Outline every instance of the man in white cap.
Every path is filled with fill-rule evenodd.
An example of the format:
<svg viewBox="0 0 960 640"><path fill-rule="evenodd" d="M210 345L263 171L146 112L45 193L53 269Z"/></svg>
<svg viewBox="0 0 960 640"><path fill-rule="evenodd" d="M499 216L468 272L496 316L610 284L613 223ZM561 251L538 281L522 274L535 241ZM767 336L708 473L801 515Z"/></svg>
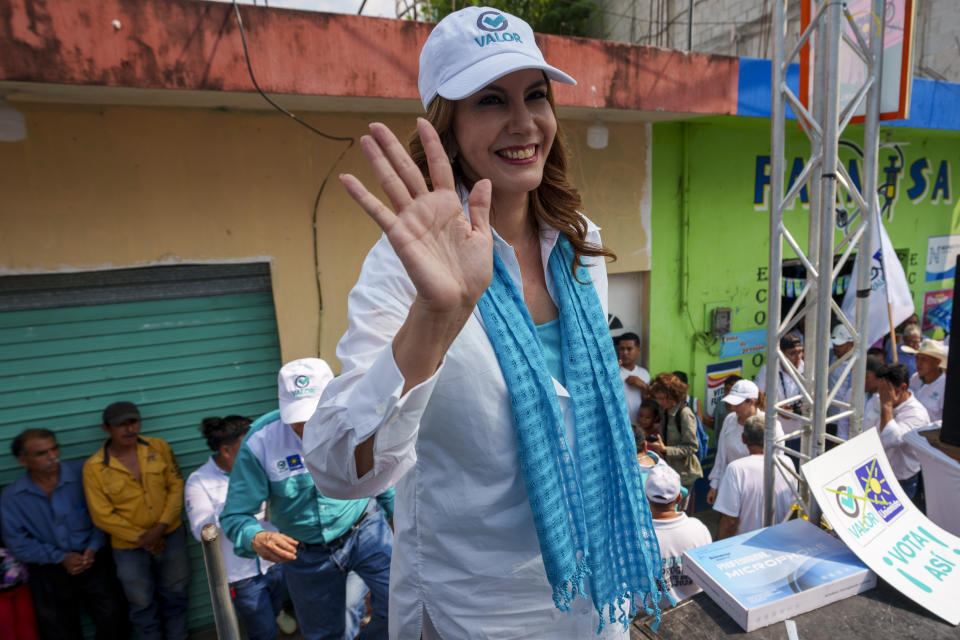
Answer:
<svg viewBox="0 0 960 640"><path fill-rule="evenodd" d="M663 568L663 584L678 602L702 591L683 570L682 559L684 551L711 543L712 539L708 529L700 520L688 517L684 512L678 511L678 506L682 499L680 476L669 465L661 464L648 469L644 491L650 504L653 523L660 549ZM669 600L665 593L660 603L661 607L669 606Z"/></svg>
<svg viewBox="0 0 960 640"><path fill-rule="evenodd" d="M764 419L757 414L745 420L742 438L750 454L729 464L722 478L713 508L721 514L718 530L718 540L756 530L763 526L762 521L764 486ZM792 505L793 496L790 486L781 473L776 472L774 487L775 497L774 524L782 522L789 512Z"/></svg>
<svg viewBox="0 0 960 640"><path fill-rule="evenodd" d="M709 475L710 488L706 499L708 504L714 504L721 481L729 464L736 460L750 455L748 448L742 438L745 422L752 416L759 416L762 421L766 417L760 406L760 391L757 384L744 379L736 381L722 401L730 407L730 411L726 417L718 441L714 464ZM775 435L779 439L785 435L779 417L775 423ZM787 455L780 453L783 464L793 464Z"/></svg>
<svg viewBox="0 0 960 640"><path fill-rule="evenodd" d="M793 332L787 334L780 339L780 350L798 373L802 375L805 371L803 358L804 352L803 342L799 333ZM800 387L789 373L777 362L777 383L773 392L776 400L799 396L801 394ZM799 432L802 427L802 422L780 411L778 418L785 433L797 433L797 437L787 443L799 452ZM765 362L753 379L760 392L767 393L771 391L766 388L766 377L767 365ZM799 400L793 402L789 408L792 413L799 414L802 405Z"/></svg>
<svg viewBox="0 0 960 640"><path fill-rule="evenodd" d="M244 440L232 469L228 494L219 522L240 557L257 557L282 564L282 571L306 640L351 640L356 636L363 607L362 591L350 599L348 574L355 571L371 591L372 619L359 636L364 639L387 638L387 598L393 534L378 504L392 517L394 492L392 488L375 499L334 500L320 494L304 464L301 439L305 422L313 415L323 390L334 376L327 363L312 357L289 362L279 371L279 411L260 417ZM266 499L269 503L271 523L280 531L267 531L256 517Z"/></svg>
<svg viewBox="0 0 960 640"><path fill-rule="evenodd" d="M916 349L904 345L901 350L916 356L916 372L910 377L909 388L916 398L927 410L931 421L942 419L946 377L945 373L948 357L948 350L940 340L924 339Z"/></svg>
<svg viewBox="0 0 960 640"><path fill-rule="evenodd" d="M847 362L837 363L853 349L854 345L853 336L842 322L834 327L831 334L831 342L834 359L832 364L833 368L829 372L829 385L831 389L837 384ZM838 391L835 396L836 400L849 403L851 398L852 370L843 380ZM844 440L849 438L849 417L844 417L839 419L830 421L836 428L833 434ZM842 409L831 405L828 409L828 417L839 413Z"/></svg>

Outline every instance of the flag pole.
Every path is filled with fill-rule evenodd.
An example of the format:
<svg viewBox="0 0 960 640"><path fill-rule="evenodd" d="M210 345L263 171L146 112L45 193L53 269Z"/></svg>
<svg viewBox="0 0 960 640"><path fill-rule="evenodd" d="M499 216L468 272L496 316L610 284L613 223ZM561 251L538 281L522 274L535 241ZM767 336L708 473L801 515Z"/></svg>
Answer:
<svg viewBox="0 0 960 640"><path fill-rule="evenodd" d="M877 217L874 223L881 226L879 227L881 240L880 245L881 256L880 260L881 274L883 279L888 312L889 329L892 348L892 358L894 364L898 363L898 347L896 337L891 298L891 290L889 281L886 272L886 261L887 257L883 250L882 233L883 229L882 224L882 217L878 209Z"/></svg>
<svg viewBox="0 0 960 640"><path fill-rule="evenodd" d="M887 287L887 301L888 313L890 328L890 335L892 347L893 359L894 364L898 363L898 349L896 339L895 329L893 317L892 306L889 297L889 287Z"/></svg>

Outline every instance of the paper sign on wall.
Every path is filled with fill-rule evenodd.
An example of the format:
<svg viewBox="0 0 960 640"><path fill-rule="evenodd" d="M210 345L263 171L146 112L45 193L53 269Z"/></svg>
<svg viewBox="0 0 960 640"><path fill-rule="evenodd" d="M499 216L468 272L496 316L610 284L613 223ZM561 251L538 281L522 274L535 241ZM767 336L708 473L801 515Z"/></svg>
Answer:
<svg viewBox="0 0 960 640"><path fill-rule="evenodd" d="M953 290L947 289L938 291L926 292L924 295L924 310L921 330L924 332L932 331L939 327L949 332L951 322L953 302Z"/></svg>
<svg viewBox="0 0 960 640"><path fill-rule="evenodd" d="M956 604L956 594L960 592L960 539L931 522L916 508L900 487L885 455L876 429L869 429L860 435L803 465L802 470L824 516L839 536L863 562L900 592L954 625L960 623L960 609Z"/></svg>
<svg viewBox="0 0 960 640"><path fill-rule="evenodd" d="M766 347L766 338L767 332L765 328L756 329L727 334L722 337L723 342L720 351L719 358L725 358L738 357L754 353L761 353L765 351Z"/></svg>
<svg viewBox="0 0 960 640"><path fill-rule="evenodd" d="M726 378L732 375L742 375L742 360L738 359L729 361L709 364L706 367L705 410L707 415L713 415L716 406L721 400L723 396L723 385ZM714 426L719 429L719 424Z"/></svg>
<svg viewBox="0 0 960 640"><path fill-rule="evenodd" d="M925 280L928 282L940 280L951 279L955 277L956 260L960 250L960 235L947 235L943 236L928 236L928 249L926 265L926 275Z"/></svg>

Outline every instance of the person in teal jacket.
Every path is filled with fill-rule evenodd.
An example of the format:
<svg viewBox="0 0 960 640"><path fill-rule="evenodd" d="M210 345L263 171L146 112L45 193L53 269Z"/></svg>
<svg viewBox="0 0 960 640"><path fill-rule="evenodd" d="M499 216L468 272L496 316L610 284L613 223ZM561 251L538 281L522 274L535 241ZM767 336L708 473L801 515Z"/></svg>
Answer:
<svg viewBox="0 0 960 640"><path fill-rule="evenodd" d="M361 632L361 639L387 638L387 598L393 535L385 516L392 518L394 491L393 487L374 499L340 500L326 498L316 488L302 460L302 426L314 412L324 387L334 376L324 360L309 358L290 362L281 369L278 377L280 409L255 420L242 444L232 470L228 495L219 521L239 557L259 557L282 564L282 571L306 640L335 640L355 638L364 612L364 584L371 594L372 620ZM256 517L265 500L269 505L269 519L279 532L266 531ZM349 573L361 577L362 584L348 580Z"/></svg>

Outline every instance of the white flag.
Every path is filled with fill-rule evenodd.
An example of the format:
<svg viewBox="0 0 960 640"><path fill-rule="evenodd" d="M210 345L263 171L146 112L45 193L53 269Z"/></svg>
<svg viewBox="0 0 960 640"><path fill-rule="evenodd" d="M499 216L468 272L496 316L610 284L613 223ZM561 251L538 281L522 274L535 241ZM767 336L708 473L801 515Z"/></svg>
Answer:
<svg viewBox="0 0 960 640"><path fill-rule="evenodd" d="M898 325L914 313L914 306L904 271L878 213L873 226L873 252L870 271L870 291L868 299L867 346L871 345L890 333L890 321L888 313L888 300L891 306L894 326ZM843 300L842 311L855 328L856 283L859 255L855 258L851 279Z"/></svg>

